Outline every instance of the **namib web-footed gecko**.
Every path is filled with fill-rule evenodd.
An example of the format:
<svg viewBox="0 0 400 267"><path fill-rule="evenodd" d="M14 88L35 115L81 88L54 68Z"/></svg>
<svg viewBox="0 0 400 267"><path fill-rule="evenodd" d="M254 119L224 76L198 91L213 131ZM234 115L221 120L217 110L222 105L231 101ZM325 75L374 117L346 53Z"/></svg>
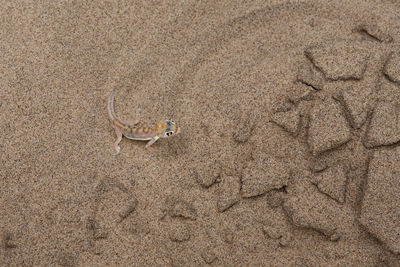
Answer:
<svg viewBox="0 0 400 267"><path fill-rule="evenodd" d="M133 121L128 121L122 120L115 114L114 107L114 98L115 90L113 90L108 98L107 105L108 113L111 124L114 129L117 136L117 139L114 144L114 147L118 155L120 148L119 144L121 141L123 135L129 139L136 140L148 141L145 147L147 150L153 144L160 138L165 138L170 137L179 133L180 129L175 122L171 120L167 120L156 123L153 127L141 126L141 119L137 119Z"/></svg>

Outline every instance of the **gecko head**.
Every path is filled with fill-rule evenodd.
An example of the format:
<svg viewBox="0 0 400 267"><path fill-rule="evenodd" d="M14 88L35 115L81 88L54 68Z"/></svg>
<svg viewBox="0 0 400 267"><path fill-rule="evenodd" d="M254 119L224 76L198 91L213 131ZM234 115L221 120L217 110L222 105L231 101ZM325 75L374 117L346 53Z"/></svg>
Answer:
<svg viewBox="0 0 400 267"><path fill-rule="evenodd" d="M180 129L174 121L170 120L166 120L165 123L166 123L166 127L164 133L162 137L167 138L165 137L170 137L179 133L180 131Z"/></svg>

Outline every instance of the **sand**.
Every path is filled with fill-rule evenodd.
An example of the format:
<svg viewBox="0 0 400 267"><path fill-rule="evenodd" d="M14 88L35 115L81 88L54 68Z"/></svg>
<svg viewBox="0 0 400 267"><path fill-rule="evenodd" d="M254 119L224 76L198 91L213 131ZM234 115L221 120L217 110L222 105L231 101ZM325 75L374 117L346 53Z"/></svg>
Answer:
<svg viewBox="0 0 400 267"><path fill-rule="evenodd" d="M400 3L393 1L189 1L111 1L91 4L87 1L2 2L0 10L0 266L400 266ZM165 119L174 119L182 130L179 135L157 141L149 152L144 142L122 139L120 154L116 155L112 145L116 137L107 117L106 98L116 88L115 110L122 119L141 118L150 124Z"/></svg>

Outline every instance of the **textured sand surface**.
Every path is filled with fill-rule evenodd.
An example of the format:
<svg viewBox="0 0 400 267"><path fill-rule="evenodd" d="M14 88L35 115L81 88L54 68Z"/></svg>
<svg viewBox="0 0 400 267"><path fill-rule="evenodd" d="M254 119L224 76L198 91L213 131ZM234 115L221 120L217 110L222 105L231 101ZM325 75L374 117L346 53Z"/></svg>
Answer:
<svg viewBox="0 0 400 267"><path fill-rule="evenodd" d="M400 4L396 1L107 1L92 4L88 1L18 1L2 1L0 11L0 266L400 266ZM116 137L107 117L106 99L113 88L117 88L115 103L117 113L124 119L139 117L150 123L171 118L177 122L183 131L177 136L159 140L150 152L144 149L145 143L123 139L120 154L116 155L112 145Z"/></svg>

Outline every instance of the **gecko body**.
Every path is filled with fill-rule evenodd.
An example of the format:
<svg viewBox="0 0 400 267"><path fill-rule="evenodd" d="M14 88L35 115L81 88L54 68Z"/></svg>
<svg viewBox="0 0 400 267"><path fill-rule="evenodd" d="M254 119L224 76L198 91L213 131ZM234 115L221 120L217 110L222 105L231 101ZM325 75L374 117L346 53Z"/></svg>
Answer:
<svg viewBox="0 0 400 267"><path fill-rule="evenodd" d="M141 126L141 120L137 119L133 121L126 121L119 119L114 110L114 98L115 90L113 90L108 98L107 105L108 113L111 124L115 131L117 136L117 139L114 144L114 147L118 155L120 151L119 144L123 136L127 137L128 139L146 141L150 141L146 144L146 148L149 148L153 144L160 138L165 138L170 137L179 133L180 129L176 124L176 123L170 120L161 121L155 124L153 127Z"/></svg>

